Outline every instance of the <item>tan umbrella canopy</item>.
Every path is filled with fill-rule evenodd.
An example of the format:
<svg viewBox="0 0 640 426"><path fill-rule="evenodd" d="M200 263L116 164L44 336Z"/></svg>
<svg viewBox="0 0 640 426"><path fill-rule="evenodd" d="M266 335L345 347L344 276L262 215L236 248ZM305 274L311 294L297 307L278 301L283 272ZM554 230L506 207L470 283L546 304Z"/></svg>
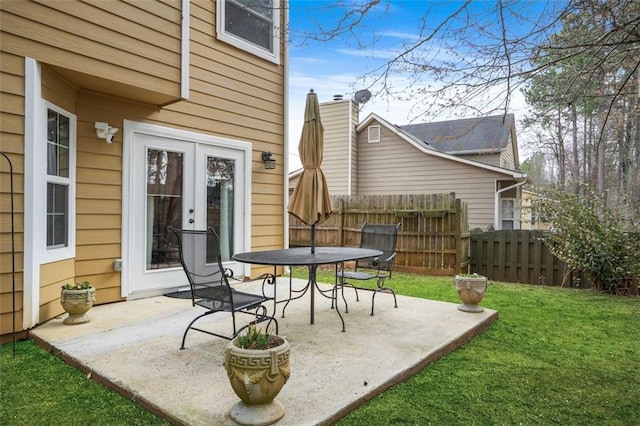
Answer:
<svg viewBox="0 0 640 426"><path fill-rule="evenodd" d="M321 121L319 104L316 93L311 89L307 96L305 110L303 127L298 149L300 158L304 168L289 202L288 211L306 224L312 226L311 245L312 251L315 246L315 225L324 223L331 214L333 209L325 177L321 169L324 143L323 136L323 127Z"/></svg>

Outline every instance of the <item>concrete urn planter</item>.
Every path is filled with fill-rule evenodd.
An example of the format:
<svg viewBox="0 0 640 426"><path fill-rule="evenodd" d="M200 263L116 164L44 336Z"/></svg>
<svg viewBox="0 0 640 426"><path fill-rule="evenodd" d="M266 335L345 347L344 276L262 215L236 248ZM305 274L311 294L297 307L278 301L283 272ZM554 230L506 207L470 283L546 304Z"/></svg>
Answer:
<svg viewBox="0 0 640 426"><path fill-rule="evenodd" d="M483 312L483 308L478 306L485 294L487 286L487 278L480 275L475 274L471 275L456 275L454 279L454 285L463 304L458 306L458 309L464 312L476 313Z"/></svg>
<svg viewBox="0 0 640 426"><path fill-rule="evenodd" d="M63 320L63 323L69 325L75 325L90 322L90 317L86 314L93 305L95 301L95 297L96 289L93 287L85 289L62 289L60 303L69 316Z"/></svg>
<svg viewBox="0 0 640 426"><path fill-rule="evenodd" d="M225 356L225 366L230 383L235 393L241 400L232 407L230 415L235 422L242 425L267 425L275 423L284 416L284 406L275 398L289 378L290 372L290 346L287 340L279 336L272 336L281 340L279 346L267 349L244 349L237 346L237 338L233 339L227 346Z"/></svg>

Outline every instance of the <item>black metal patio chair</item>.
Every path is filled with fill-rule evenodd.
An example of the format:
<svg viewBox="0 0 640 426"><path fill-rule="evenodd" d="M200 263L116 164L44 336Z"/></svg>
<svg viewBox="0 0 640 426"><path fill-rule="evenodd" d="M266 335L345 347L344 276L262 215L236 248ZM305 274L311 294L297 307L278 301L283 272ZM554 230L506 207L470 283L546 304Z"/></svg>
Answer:
<svg viewBox="0 0 640 426"><path fill-rule="evenodd" d="M181 349L184 349L186 337L190 329L226 339L231 340L249 326L268 321L267 328L274 322L275 326L275 333L278 333L278 323L274 316L276 307L275 293L275 284L272 292L274 296L266 295L263 283L262 294L255 294L239 291L232 288L229 283L229 278L233 277L233 272L229 269L223 267L220 252L220 245L218 236L211 226L206 230L180 230L169 227L168 229L177 237L180 261L187 276L190 286L191 298L193 306L198 305L208 310L199 315L189 323L182 340ZM193 326L198 320L215 312L231 312L233 334L222 334ZM236 322L236 313L248 314L254 317L249 323L239 328ZM273 314L269 315L264 302L273 301Z"/></svg>
<svg viewBox="0 0 640 426"><path fill-rule="evenodd" d="M385 280L392 277L393 262L396 256L397 234L402 224L369 224L365 222L361 230L361 237L360 248L378 249L384 253L380 257L368 258L356 261L354 270L348 270L341 266L336 265L336 286L341 289L343 301L345 302L345 312L348 312L348 306L344 294L344 286L352 287L355 291L357 301L359 301L358 290L373 291L371 310L371 315L374 315L375 295L380 292L393 294L395 308L397 308L397 301L395 293L390 287L385 286ZM376 279L376 289L354 286L353 281L366 281Z"/></svg>

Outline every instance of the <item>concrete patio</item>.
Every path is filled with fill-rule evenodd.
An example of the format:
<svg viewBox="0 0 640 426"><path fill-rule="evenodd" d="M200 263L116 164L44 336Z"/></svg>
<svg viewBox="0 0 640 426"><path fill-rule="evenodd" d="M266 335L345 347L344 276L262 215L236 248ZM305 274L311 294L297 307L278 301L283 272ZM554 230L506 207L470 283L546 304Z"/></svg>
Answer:
<svg viewBox="0 0 640 426"><path fill-rule="evenodd" d="M291 345L291 377L277 398L285 406L285 415L277 425L307 425L330 424L392 386L403 381L488 328L498 317L498 313L489 309L473 314L459 311L456 304L398 296L398 308L394 309L391 295L376 295L375 316L370 316L371 292L361 292L360 302L356 302L353 292L347 290L350 313L345 314L346 332L341 332L341 324L329 301L316 293L315 324L309 324L309 294L289 304L285 318L279 318L283 304L278 305L279 334L287 337ZM196 425L234 425L227 412L239 400L229 385L223 364L224 350L228 341L194 331L188 334L185 351L178 349L185 327L201 311L188 300L160 297L96 306L89 312L92 322L71 327L61 323L66 314L34 328L30 334L42 346L88 374L95 380L112 388L175 424ZM209 316L198 324L227 331L231 323L226 313ZM251 282L235 285L249 291L257 291L260 283ZM279 279L278 293L284 295L284 279ZM294 286L302 287L306 282L295 279Z"/></svg>

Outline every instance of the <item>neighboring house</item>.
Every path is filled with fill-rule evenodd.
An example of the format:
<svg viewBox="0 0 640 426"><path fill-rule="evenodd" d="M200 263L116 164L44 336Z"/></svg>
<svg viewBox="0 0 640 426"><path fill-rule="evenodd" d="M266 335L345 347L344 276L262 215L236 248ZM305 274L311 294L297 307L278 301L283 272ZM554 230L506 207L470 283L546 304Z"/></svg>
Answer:
<svg viewBox="0 0 640 426"><path fill-rule="evenodd" d="M523 189L522 192L522 229L535 230L551 230L551 224L545 221L545 218L542 214L542 195L531 190Z"/></svg>
<svg viewBox="0 0 640 426"><path fill-rule="evenodd" d="M521 187L527 180L526 174L518 171L518 154L513 115L497 116L402 126L397 126L372 113L362 121L358 121L358 104L348 99L321 103L321 117L325 130L325 147L322 167L331 194L366 195L428 193L455 193L457 197L467 202L470 228L520 229ZM295 187L299 170L290 174L290 188Z"/></svg>
<svg viewBox="0 0 640 426"><path fill-rule="evenodd" d="M285 111L286 53L283 29L287 27L286 0L273 0L272 10L233 0L202 1L170 0L125 2L117 1L0 1L0 149L13 160L16 205L16 331L26 330L63 312L59 302L61 284L89 280L97 289L97 304L157 295L188 284L177 258L175 241L168 238L167 226L202 229L212 225L221 235L225 263L238 275L257 276L262 270L230 261L234 252L284 247L285 241ZM0 157L1 242L0 335L12 332L12 275L8 164ZM276 169L266 170L261 157L264 151L271 152L277 161Z"/></svg>

